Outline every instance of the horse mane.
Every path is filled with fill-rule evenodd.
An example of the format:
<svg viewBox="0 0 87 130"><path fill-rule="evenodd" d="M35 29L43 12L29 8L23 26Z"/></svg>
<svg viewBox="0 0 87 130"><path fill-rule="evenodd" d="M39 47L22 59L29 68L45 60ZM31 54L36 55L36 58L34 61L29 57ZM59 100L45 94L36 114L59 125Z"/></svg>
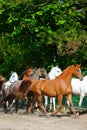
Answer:
<svg viewBox="0 0 87 130"><path fill-rule="evenodd" d="M28 70L24 70L21 75L19 79L22 80L23 77L25 73L27 73Z"/></svg>
<svg viewBox="0 0 87 130"><path fill-rule="evenodd" d="M73 66L74 68L74 65L70 65L72 66L69 66L58 76L55 78L60 78L62 77L60 76L65 77L65 74L67 76L70 71Z"/></svg>
<svg viewBox="0 0 87 130"><path fill-rule="evenodd" d="M37 73L37 68L34 68L32 74L28 77L31 78L35 75L36 71Z"/></svg>

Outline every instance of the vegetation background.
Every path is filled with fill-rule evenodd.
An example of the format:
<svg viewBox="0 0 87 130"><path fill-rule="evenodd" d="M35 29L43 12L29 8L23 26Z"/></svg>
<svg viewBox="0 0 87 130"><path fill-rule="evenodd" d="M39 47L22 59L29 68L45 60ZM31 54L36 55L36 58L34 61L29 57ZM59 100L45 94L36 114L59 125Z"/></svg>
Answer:
<svg viewBox="0 0 87 130"><path fill-rule="evenodd" d="M81 63L82 67L82 71L87 69L87 0L0 0L0 74L8 78L10 74L11 70L15 71L18 73L19 77L23 71L29 66L38 67L43 66L49 71L52 65L58 65L62 70L64 69L69 65L77 63Z"/></svg>

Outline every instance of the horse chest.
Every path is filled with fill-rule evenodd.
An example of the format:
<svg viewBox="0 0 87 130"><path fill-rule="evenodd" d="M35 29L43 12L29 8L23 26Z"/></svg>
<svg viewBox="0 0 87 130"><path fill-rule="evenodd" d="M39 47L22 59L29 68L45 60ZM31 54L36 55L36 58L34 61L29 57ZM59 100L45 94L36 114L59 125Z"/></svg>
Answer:
<svg viewBox="0 0 87 130"><path fill-rule="evenodd" d="M72 87L70 83L63 81L65 80L60 80L60 85L59 89L61 90L60 93L61 94L62 93L64 95L68 95L66 94L72 93Z"/></svg>

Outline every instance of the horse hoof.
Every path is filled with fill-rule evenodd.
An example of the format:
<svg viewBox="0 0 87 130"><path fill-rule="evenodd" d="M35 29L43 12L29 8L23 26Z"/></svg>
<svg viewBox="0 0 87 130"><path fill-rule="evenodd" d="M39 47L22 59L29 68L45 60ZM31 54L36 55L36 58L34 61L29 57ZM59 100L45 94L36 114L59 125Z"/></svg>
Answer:
<svg viewBox="0 0 87 130"><path fill-rule="evenodd" d="M57 114L51 113L50 116L55 116Z"/></svg>
<svg viewBox="0 0 87 130"><path fill-rule="evenodd" d="M50 115L48 114L45 115L47 116L45 117L50 118Z"/></svg>
<svg viewBox="0 0 87 130"><path fill-rule="evenodd" d="M78 118L80 116L77 114L75 115L71 115L72 118Z"/></svg>

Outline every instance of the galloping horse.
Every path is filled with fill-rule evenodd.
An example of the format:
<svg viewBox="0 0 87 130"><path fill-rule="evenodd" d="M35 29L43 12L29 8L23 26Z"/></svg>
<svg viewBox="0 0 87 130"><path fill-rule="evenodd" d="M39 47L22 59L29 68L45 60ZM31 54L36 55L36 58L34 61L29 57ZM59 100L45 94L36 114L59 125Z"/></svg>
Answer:
<svg viewBox="0 0 87 130"><path fill-rule="evenodd" d="M35 81L35 79L39 79L38 80L43 77L43 78L47 79L48 77L48 75L45 69L46 68L37 68L39 69L34 69L33 73L28 77L24 78L26 79L16 81L15 83L11 85L10 93L16 96L16 113L17 111L18 106L17 108L18 104L18 99L20 98L24 98L28 99L28 96L27 95L29 90L28 90L31 84L31 83ZM33 97L33 94L32 95Z"/></svg>
<svg viewBox="0 0 87 130"><path fill-rule="evenodd" d="M83 79L83 77L81 73L80 65L79 64L73 65L67 67L62 73L63 74L59 74L61 75L52 80L37 80L36 82L32 83L30 87L30 91L32 91L35 96L28 110L29 113L31 113L33 109L35 103L37 100L39 108L47 115L48 115L47 111L45 109L42 104L42 100L41 97L42 95L46 95L50 97L56 97L58 98L58 102L59 106L58 105L58 110L56 110L52 113L55 114L57 114L60 110L62 106L62 102L63 98L64 95L68 97L67 98L71 106L72 111L75 116L77 117L77 113L75 111L72 101L72 88L71 83L72 77L73 75L77 77L81 80Z"/></svg>

